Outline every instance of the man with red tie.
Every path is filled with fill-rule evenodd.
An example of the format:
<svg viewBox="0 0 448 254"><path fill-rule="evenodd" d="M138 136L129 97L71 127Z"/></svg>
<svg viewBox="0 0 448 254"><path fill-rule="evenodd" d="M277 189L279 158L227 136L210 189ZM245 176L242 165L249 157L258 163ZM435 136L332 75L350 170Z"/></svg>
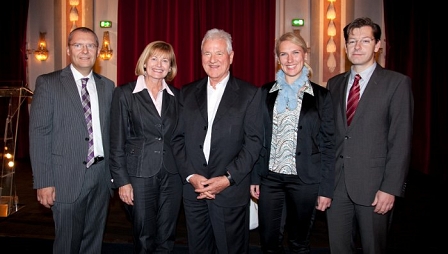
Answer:
<svg viewBox="0 0 448 254"><path fill-rule="evenodd" d="M327 87L331 91L335 113L336 162L335 173L335 190L331 206L327 211L327 218L331 253L355 253L354 236L359 233L363 254L379 254L386 253L387 245L387 233L396 197L403 197L405 188L405 184L410 162L413 121L413 99L410 77L385 69L375 62L375 54L381 47L381 28L369 18L358 18L344 28L345 50L352 67L350 71L340 74L328 80ZM356 87L350 92L352 86Z"/></svg>

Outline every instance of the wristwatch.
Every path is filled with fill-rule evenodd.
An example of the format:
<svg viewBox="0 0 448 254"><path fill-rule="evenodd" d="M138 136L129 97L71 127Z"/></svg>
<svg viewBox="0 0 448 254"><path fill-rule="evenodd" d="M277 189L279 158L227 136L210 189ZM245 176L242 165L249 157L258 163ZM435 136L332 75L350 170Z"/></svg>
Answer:
<svg viewBox="0 0 448 254"><path fill-rule="evenodd" d="M223 175L229 180L230 186L231 186L235 184L235 182L229 173L230 172L227 172Z"/></svg>

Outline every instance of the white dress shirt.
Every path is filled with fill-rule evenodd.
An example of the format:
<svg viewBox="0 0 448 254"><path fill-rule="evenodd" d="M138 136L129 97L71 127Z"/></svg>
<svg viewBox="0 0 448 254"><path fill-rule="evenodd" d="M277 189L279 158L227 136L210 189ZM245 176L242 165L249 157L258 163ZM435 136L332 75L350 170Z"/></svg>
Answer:
<svg viewBox="0 0 448 254"><path fill-rule="evenodd" d="M220 82L216 84L215 88L212 87L208 78L207 87L207 102L208 122L208 126L206 136L204 141L203 150L207 163L208 163L210 151L212 130L214 119L222 97L226 86L230 76L229 72L226 77Z"/></svg>
<svg viewBox="0 0 448 254"><path fill-rule="evenodd" d="M75 79L79 93L80 99L82 102L81 93L81 89L82 85L81 80L83 78L88 78L87 89L90 98L92 117L93 139L94 145L94 157L100 156L104 156L102 136L101 133L101 128L99 111L98 96L95 81L91 72L85 77L79 72L71 65L71 69Z"/></svg>

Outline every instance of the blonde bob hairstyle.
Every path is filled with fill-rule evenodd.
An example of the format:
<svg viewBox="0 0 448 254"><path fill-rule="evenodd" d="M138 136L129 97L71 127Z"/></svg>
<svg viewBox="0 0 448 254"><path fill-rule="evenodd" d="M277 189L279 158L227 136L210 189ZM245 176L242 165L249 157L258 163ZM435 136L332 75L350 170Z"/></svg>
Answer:
<svg viewBox="0 0 448 254"><path fill-rule="evenodd" d="M149 58L155 56L160 56L165 57L170 60L170 65L171 69L165 78L168 82L173 80L177 73L177 66L175 54L172 45L166 42L162 41L153 41L147 45L141 54L137 62L135 70L135 75L139 76L140 75L146 75L146 69L145 65Z"/></svg>

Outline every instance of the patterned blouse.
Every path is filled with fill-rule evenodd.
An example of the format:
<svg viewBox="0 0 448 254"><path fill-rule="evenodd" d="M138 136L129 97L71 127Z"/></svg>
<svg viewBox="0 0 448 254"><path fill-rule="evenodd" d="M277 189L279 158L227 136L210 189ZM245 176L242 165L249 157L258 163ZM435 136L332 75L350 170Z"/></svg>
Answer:
<svg viewBox="0 0 448 254"><path fill-rule="evenodd" d="M280 174L297 175L296 166L296 159L295 161L297 142L297 135L299 119L304 93L307 93L314 96L312 88L308 80L299 91L297 99L297 107L291 111L288 107L284 112L279 114L277 111L277 100L274 106L271 148L269 163L269 170ZM271 88L270 92L276 91L281 88L277 83Z"/></svg>

